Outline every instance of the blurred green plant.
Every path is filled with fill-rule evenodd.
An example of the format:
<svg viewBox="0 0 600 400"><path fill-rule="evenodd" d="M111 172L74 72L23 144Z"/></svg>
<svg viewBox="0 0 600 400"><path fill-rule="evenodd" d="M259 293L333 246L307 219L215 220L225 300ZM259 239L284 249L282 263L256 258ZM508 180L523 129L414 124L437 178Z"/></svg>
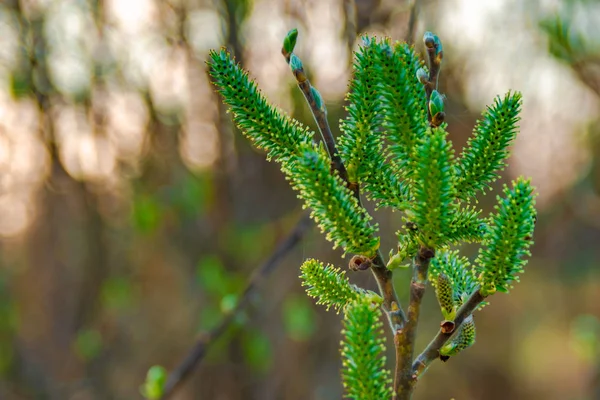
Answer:
<svg viewBox="0 0 600 400"><path fill-rule="evenodd" d="M338 149L328 124L326 106L318 90L310 84L301 59L293 52L299 32L292 29L284 40L282 52L315 118L323 143L316 143L310 130L269 104L248 75L225 50L211 51L208 63L210 75L232 113L234 122L257 147L266 151L267 158L277 162L327 239L347 253L354 253L349 265L352 270L371 270L379 285L380 295L352 286L343 271L315 260L308 260L301 266L301 278L310 296L317 298L317 303L344 313L344 324L342 348L344 385L348 397L355 399L410 399L417 382L431 362L438 358L445 360L472 345L475 340L475 323L472 313L483 305L486 298L496 292L507 292L523 270L532 240L535 218L535 194L529 180L518 178L497 197L496 211L485 219L472 203L499 177L509 155L508 147L516 136L522 95L511 91L487 108L460 156L456 158L446 130L444 102L445 96L438 91L437 82L443 56L442 42L429 31L424 36L428 67L417 55L412 47L404 43L364 36L355 57L354 74L348 95L347 116L342 122ZM378 226L361 202L360 190L379 207L388 207L404 213L404 227L397 233L399 245L386 263L381 252ZM420 355L414 357L415 339L422 299L428 281L435 287L444 319L439 332ZM407 260L412 264L413 275L410 287L410 302L407 313L402 309L391 280L391 274ZM396 365L392 387L391 373L385 368L384 341L381 335L380 308L384 311L393 333L396 350ZM480 254L473 266L449 247L464 242L481 242Z"/></svg>
<svg viewBox="0 0 600 400"><path fill-rule="evenodd" d="M165 369L161 366L152 366L147 373L146 380L140 388L140 392L145 399L152 400L156 400L161 398L163 394L164 386L166 382L167 374Z"/></svg>

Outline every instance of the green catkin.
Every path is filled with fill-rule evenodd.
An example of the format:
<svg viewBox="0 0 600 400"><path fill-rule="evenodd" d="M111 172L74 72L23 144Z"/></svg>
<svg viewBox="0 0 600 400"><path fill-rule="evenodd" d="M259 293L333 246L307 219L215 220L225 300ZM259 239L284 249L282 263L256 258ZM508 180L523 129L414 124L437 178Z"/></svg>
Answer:
<svg viewBox="0 0 600 400"><path fill-rule="evenodd" d="M512 282L518 279L518 274L523 272L523 268L527 261L526 257L530 255L529 248L532 243L532 239L535 222L535 197L534 190L529 181L521 177L512 183L512 187L504 186L504 197L498 196L498 203L495 207L496 213L490 218L490 225L484 240L484 246L480 248L479 255L476 261L480 269L479 281L485 291L490 292L485 294L490 294L495 290L502 292L508 292Z"/></svg>
<svg viewBox="0 0 600 400"><path fill-rule="evenodd" d="M302 286L306 286L306 291L309 296L317 299L317 304L321 304L326 306L328 310L332 307L338 312L344 308L347 304L359 298L359 293L351 286L348 279L345 275L345 271L341 271L331 265L325 265L321 262L314 259L308 259L302 264L300 277L302 281Z"/></svg>
<svg viewBox="0 0 600 400"><path fill-rule="evenodd" d="M457 163L457 193L460 198L466 200L475 196L479 191L483 191L498 178L498 174L506 167L506 159L509 154L508 148L515 138L518 130L517 124L522 103L521 93L515 92L509 92L503 98L497 97L494 102L483 114L483 118L478 121L472 136L469 140Z"/></svg>
<svg viewBox="0 0 600 400"><path fill-rule="evenodd" d="M358 400L378 400L391 398L391 374L386 368L385 348L383 336L383 325L381 321L381 310L366 300L359 300L348 305L345 310L342 347L341 352L343 361L342 372L343 383L347 398Z"/></svg>

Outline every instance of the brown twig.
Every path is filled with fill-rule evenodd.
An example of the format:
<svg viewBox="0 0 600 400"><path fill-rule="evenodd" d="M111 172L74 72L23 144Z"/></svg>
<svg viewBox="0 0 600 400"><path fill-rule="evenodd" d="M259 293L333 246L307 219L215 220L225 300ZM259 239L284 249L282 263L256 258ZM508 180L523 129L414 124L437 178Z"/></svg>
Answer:
<svg viewBox="0 0 600 400"><path fill-rule="evenodd" d="M413 360L416 334L420 313L420 308L426 285L428 271L431 259L434 257L434 251L425 247L421 247L414 259L413 264L413 275L410 288L410 297L408 309L408 317L407 322L402 330L396 332L394 340L396 351L396 358L394 388L394 400L409 399L412 391L410 386L412 371L412 364Z"/></svg>
<svg viewBox="0 0 600 400"><path fill-rule="evenodd" d="M315 99L315 93L318 93L311 85L301 65L293 68L293 73L302 92L310 108L312 114L317 124L332 162L332 169L336 171L352 191L357 200L361 204L359 184L349 182L347 171L337 149L334 138L328 123L326 107L321 99ZM383 307L387 315L393 331L400 330L406 321L406 317L403 311L392 281L392 272L388 270L381 251L378 249L373 261L371 270L376 280L378 287L383 298ZM298 57L291 52L287 52L284 47L282 53L288 64L291 64L291 57Z"/></svg>
<svg viewBox="0 0 600 400"><path fill-rule="evenodd" d="M174 390L186 379L193 370L203 359L211 346L227 329L236 316L247 304L249 299L256 289L279 264L286 255L300 242L310 226L310 218L306 213L299 221L283 242L280 243L264 264L254 271L239 299L234 308L224 316L220 323L215 328L199 338L197 342L184 359L170 374L164 388L162 399L166 399L173 394Z"/></svg>
<svg viewBox="0 0 600 400"><path fill-rule="evenodd" d="M438 333L413 363L412 368L412 375L409 383L412 391L412 389L421 375L434 360L439 357L439 352L441 348L450 338L455 331L460 328L465 319L478 307L485 298L480 292L479 286L459 309L454 320L454 330L448 331L449 330L440 329Z"/></svg>

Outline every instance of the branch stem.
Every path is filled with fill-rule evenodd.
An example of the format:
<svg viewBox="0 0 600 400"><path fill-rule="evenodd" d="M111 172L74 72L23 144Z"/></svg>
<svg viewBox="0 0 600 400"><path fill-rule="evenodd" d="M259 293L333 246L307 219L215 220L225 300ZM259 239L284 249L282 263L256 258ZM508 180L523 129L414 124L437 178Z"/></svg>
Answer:
<svg viewBox="0 0 600 400"><path fill-rule="evenodd" d="M481 287L477 288L459 309L454 320L455 325L454 330L445 332L442 328L438 333L413 363L411 379L409 385L412 390L419 378L432 362L439 357L439 352L442 346L450 339L452 335L462 324L467 317L485 300L486 296L481 294Z"/></svg>
<svg viewBox="0 0 600 400"><path fill-rule="evenodd" d="M408 319L403 329L396 331L394 341L396 349L396 359L394 385L394 400L401 400L410 399L412 391L411 381L413 380L412 364L413 360L416 334L419 320L421 303L426 289L427 276L430 263L435 254L433 250L422 246L413 260L413 274L410 287L410 299L408 309Z"/></svg>

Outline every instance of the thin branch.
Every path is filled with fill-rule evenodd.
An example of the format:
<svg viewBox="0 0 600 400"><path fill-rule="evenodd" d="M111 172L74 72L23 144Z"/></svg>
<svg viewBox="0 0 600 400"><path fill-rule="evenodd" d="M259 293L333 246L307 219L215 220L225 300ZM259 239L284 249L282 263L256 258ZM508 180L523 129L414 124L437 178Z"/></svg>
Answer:
<svg viewBox="0 0 600 400"><path fill-rule="evenodd" d="M332 169L336 170L340 176L351 190L361 205L359 184L349 182L347 171L340 156L336 146L335 141L327 120L327 113L325 105L321 98L315 98L315 94L320 97L317 90L311 86L302 66L301 61L299 66L294 66L293 73L302 92L310 108L312 114L318 126L332 162ZM373 265L371 270L377 282L381 294L383 298L383 307L387 315L393 331L400 330L406 321L406 317L403 311L392 281L392 272L388 270L381 251L378 249L376 255L373 260ZM299 60L295 54L283 48L281 52L289 65L293 56Z"/></svg>
<svg viewBox="0 0 600 400"><path fill-rule="evenodd" d="M394 388L394 400L410 399L412 388L410 383L412 372L412 364L414 355L415 339L419 320L421 303L425 292L428 271L431 259L434 257L434 251L425 247L421 247L418 252L413 261L413 275L410 288L410 299L408 309L408 318L407 322L402 330L397 331L394 340L396 351L396 358Z"/></svg>
<svg viewBox="0 0 600 400"><path fill-rule="evenodd" d="M332 163L332 168L337 171L342 179L348 183L348 175L345 167L337 149L333 135L327 119L327 112L326 107L322 100L315 98L315 90L312 86L301 65L300 67L293 70L294 75L297 81L298 86L303 94L310 108L312 114L317 125ZM292 53L286 53L285 50L281 50L288 64L290 63L290 57ZM350 189L358 196L358 187Z"/></svg>
<svg viewBox="0 0 600 400"><path fill-rule="evenodd" d="M424 85L425 87L427 99L427 104L429 104L433 90L437 90L439 72L443 56L443 52L441 43L437 37L429 32L425 34L424 40L429 64L429 75L427 81ZM435 116L432 116L428 106L427 109L429 122L431 126L438 126L442 123L445 116L443 112L439 113ZM434 117L438 117L439 120L434 120Z"/></svg>
<svg viewBox="0 0 600 400"><path fill-rule="evenodd" d="M190 374L197 365L202 361L212 344L224 333L240 311L248 304L248 301L257 288L275 268L279 265L282 260L302 239L311 225L309 216L306 213L299 221L283 242L280 243L264 264L254 271L239 299L235 307L224 316L219 325L198 339L195 345L184 359L173 371L169 376L164 389L163 395L160 399L167 399L174 391Z"/></svg>
<svg viewBox="0 0 600 400"><path fill-rule="evenodd" d="M412 374L410 382L412 388L415 384L420 376L435 359L439 357L439 352L441 348L451 337L454 332L461 326L464 321L481 303L486 298L480 292L480 287L479 286L459 309L454 320L454 330L447 330L441 329L420 355L417 357L412 366Z"/></svg>

